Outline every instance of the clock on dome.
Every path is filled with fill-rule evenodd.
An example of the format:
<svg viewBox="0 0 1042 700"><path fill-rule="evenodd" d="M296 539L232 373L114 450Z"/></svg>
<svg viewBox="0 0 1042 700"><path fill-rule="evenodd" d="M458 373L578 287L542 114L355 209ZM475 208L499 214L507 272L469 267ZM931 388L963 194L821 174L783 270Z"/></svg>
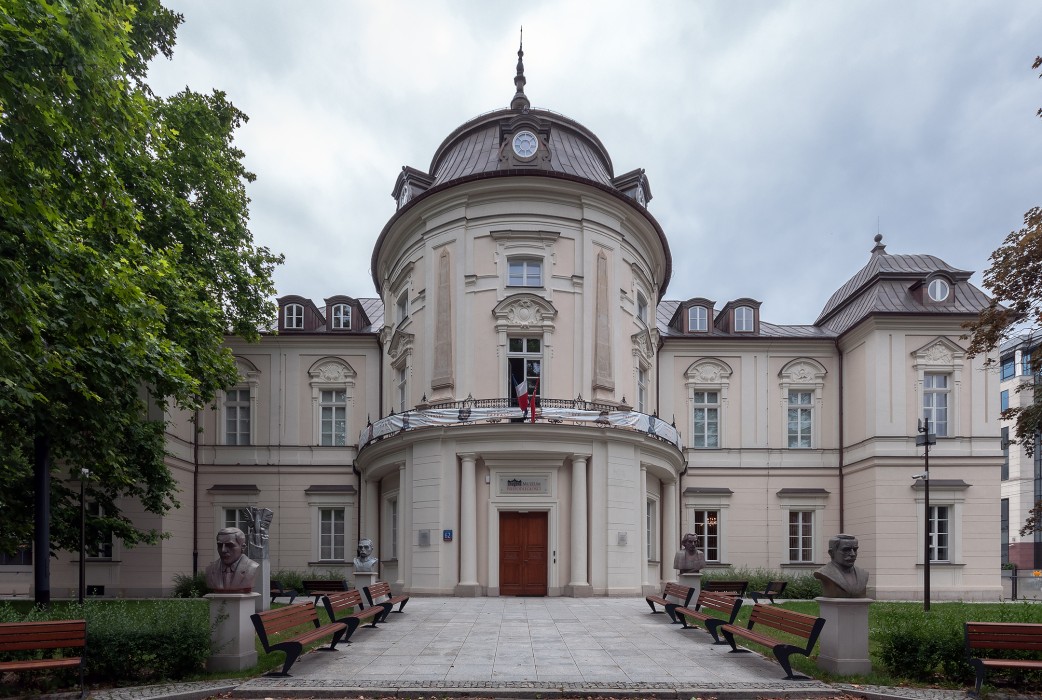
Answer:
<svg viewBox="0 0 1042 700"><path fill-rule="evenodd" d="M538 147L538 141L536 136L532 131L525 130L517 133L512 140L512 147L515 154L521 158L530 158L535 154Z"/></svg>

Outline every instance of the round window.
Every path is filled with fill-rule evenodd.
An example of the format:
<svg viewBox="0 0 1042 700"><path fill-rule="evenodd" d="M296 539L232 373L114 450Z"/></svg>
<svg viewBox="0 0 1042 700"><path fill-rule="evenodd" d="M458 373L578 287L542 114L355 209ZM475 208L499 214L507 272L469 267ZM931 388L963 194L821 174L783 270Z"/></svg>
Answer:
<svg viewBox="0 0 1042 700"><path fill-rule="evenodd" d="M945 301L949 297L950 288L949 284L943 279L933 279L928 286L928 295L931 300L937 302Z"/></svg>
<svg viewBox="0 0 1042 700"><path fill-rule="evenodd" d="M534 155L538 147L538 141L535 135L530 131L525 130L518 133L514 136L512 144L514 152L521 158L528 158Z"/></svg>

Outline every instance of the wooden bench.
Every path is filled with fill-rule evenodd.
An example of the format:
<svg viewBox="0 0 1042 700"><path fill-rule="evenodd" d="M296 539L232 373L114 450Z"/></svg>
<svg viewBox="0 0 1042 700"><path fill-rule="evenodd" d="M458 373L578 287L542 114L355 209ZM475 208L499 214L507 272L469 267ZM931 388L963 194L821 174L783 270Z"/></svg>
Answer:
<svg viewBox="0 0 1042 700"><path fill-rule="evenodd" d="M731 653L749 651L738 649L735 640L737 636L770 649L786 673L785 679L790 680L807 677L794 675L788 658L794 653L809 656L825 623L825 619L792 611L779 607L754 604L746 628L730 624L721 625L719 629L731 647ZM754 625L787 633L805 641L805 646L800 647L753 630Z"/></svg>
<svg viewBox="0 0 1042 700"><path fill-rule="evenodd" d="M275 579L270 579L270 589L271 603L273 604L277 597L289 597L289 604L293 603L298 593L295 589L284 587L281 582Z"/></svg>
<svg viewBox="0 0 1042 700"><path fill-rule="evenodd" d="M347 629L347 624L340 622L332 622L321 626L315 605L310 601L301 605L289 605L250 615L252 621L265 652L283 651L286 656L281 673L269 673L270 676L289 676L288 671L303 650L305 644L327 637L331 637L331 644L323 650L333 651ZM273 642L269 638L274 635L307 624L312 625L312 629L303 632L295 636Z"/></svg>
<svg viewBox="0 0 1042 700"><path fill-rule="evenodd" d="M713 592L722 592L741 597L745 596L748 585L748 581L738 580L712 580L701 583L701 590Z"/></svg>
<svg viewBox="0 0 1042 700"><path fill-rule="evenodd" d="M666 582L662 596L652 595L646 597L646 601L651 609L653 614L661 613L655 607L655 603L662 605L666 613L674 624L678 621L673 610L678 607L685 607L689 605L694 595L695 590L694 588L671 582ZM682 600L683 602L668 599L670 598Z"/></svg>
<svg viewBox="0 0 1042 700"><path fill-rule="evenodd" d="M52 621L10 623L0 623L0 652L37 651L63 649L79 649L84 650L77 656L23 659L0 662L0 673L69 668L79 668L80 698L86 697L86 688L84 678L86 642L86 620L56 620Z"/></svg>
<svg viewBox="0 0 1042 700"><path fill-rule="evenodd" d="M379 604L363 609L362 594L356 589L343 592L333 593L323 596L322 600L330 620L345 623L348 629L342 641L350 643L350 638L363 620L371 619L367 627L377 628L377 623L383 620L390 611L392 604L388 603ZM343 613L350 608L352 612Z"/></svg>
<svg viewBox="0 0 1042 700"><path fill-rule="evenodd" d="M787 586L787 581L770 581L763 591L753 591L749 593L749 597L756 603L759 603L762 598L768 599L771 603L775 603L775 597L783 593Z"/></svg>
<svg viewBox="0 0 1042 700"><path fill-rule="evenodd" d="M396 612L401 613L406 603L409 601L410 597L406 595L392 596L389 582L383 581L379 581L363 588L369 606L386 605L386 611L381 620L385 622L394 604L400 604Z"/></svg>
<svg viewBox="0 0 1042 700"><path fill-rule="evenodd" d="M315 604L318 605L322 596L331 593L342 592L348 590L348 585L345 579L319 579L317 580L302 580L302 587L306 596L313 596Z"/></svg>
<svg viewBox="0 0 1042 700"><path fill-rule="evenodd" d="M676 607L674 611L679 618L685 629L692 628L687 623L687 618L702 621L707 631L711 633L716 644L723 644L719 637L717 629L720 625L734 623L742 603L742 599L736 596L704 590L699 594L694 608L684 607ZM722 619L711 614L706 610L712 610L723 614L726 619Z"/></svg>
<svg viewBox="0 0 1042 700"><path fill-rule="evenodd" d="M1042 624L1030 623L968 622L964 622L965 648L968 663L974 668L976 673L974 694L979 695L987 668L1009 668L1025 670L1042 670L1042 659L985 658L974 655L975 650L984 649L1034 651L1042 651Z"/></svg>

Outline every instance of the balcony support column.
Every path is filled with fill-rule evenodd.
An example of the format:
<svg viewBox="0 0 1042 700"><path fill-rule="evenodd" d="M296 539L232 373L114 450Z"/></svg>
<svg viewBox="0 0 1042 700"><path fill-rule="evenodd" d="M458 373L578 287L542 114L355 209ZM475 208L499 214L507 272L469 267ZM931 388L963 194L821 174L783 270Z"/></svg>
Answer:
<svg viewBox="0 0 1042 700"><path fill-rule="evenodd" d="M461 465L460 494L460 530L459 534L460 550L460 579L454 593L459 596L476 596L481 594L481 587L477 579L477 572L476 457L475 453L460 453L459 457Z"/></svg>
<svg viewBox="0 0 1042 700"><path fill-rule="evenodd" d="M592 596L592 588L588 581L588 509L587 466L589 455L575 454L572 458L571 511L571 545L570 580L568 587L573 597Z"/></svg>

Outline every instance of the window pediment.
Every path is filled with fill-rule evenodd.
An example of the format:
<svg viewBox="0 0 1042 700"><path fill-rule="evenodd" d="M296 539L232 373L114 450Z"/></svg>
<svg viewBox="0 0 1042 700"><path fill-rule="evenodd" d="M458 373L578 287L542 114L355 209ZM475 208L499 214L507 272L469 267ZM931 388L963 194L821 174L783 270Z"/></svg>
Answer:
<svg viewBox="0 0 1042 700"><path fill-rule="evenodd" d="M684 375L688 384L705 384L716 385L728 383L733 371L725 362L717 360L700 360L689 366Z"/></svg>
<svg viewBox="0 0 1042 700"><path fill-rule="evenodd" d="M928 371L932 369L950 370L957 365L961 365L965 357L966 353L962 347L945 337L939 337L911 353L915 358L915 368Z"/></svg>
<svg viewBox="0 0 1042 700"><path fill-rule="evenodd" d="M399 329L394 331L388 347L388 355L393 360L404 354L410 353L412 349L414 338L414 334L408 333Z"/></svg>
<svg viewBox="0 0 1042 700"><path fill-rule="evenodd" d="M655 350L655 338L653 338L651 332L645 329L631 335L633 347L633 354L650 361L654 358Z"/></svg>
<svg viewBox="0 0 1042 700"><path fill-rule="evenodd" d="M827 372L821 364L814 360L807 358L799 358L786 364L780 372L778 377L786 384L816 386L823 384Z"/></svg>
<svg viewBox="0 0 1042 700"><path fill-rule="evenodd" d="M553 329L557 312L553 305L541 297L531 294L523 293L510 296L500 302L493 308L492 313L496 321L497 331L536 329Z"/></svg>
<svg viewBox="0 0 1042 700"><path fill-rule="evenodd" d="M324 358L315 362L307 372L314 382L333 384L346 384L353 383L356 373L350 365L336 358Z"/></svg>

